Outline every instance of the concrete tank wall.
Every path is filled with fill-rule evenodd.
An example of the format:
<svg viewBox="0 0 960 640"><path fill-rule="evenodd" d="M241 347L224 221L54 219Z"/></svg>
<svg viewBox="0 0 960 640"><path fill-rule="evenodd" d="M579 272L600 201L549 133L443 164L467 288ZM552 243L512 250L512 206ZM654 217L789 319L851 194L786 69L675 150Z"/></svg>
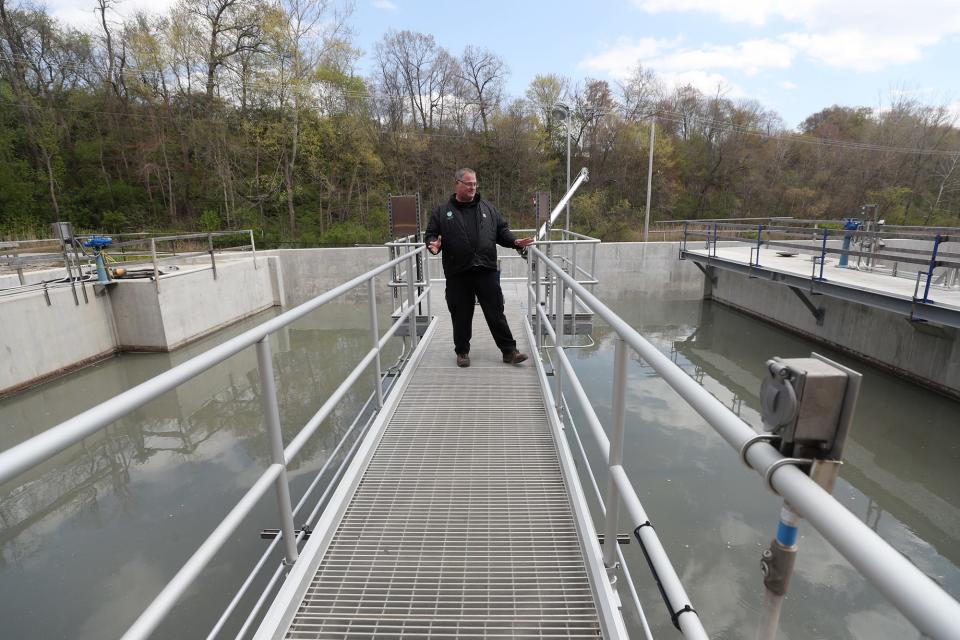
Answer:
<svg viewBox="0 0 960 640"><path fill-rule="evenodd" d="M86 285L87 297L86 303L78 287L79 306L76 304L70 286L49 289L50 306L42 291L5 297L0 305L0 359L4 363L0 368L0 396L6 395L26 386L99 360L115 352L116 341L110 301L104 292L96 292L91 285Z"/></svg>
<svg viewBox="0 0 960 640"><path fill-rule="evenodd" d="M278 257L259 257L256 267L248 255L217 261L217 280L208 266L190 266L161 277L158 295L154 282L147 279L120 280L104 289L87 284L88 304L79 293L80 305L75 305L70 287L49 289L51 306L47 305L42 291L4 296L0 301L0 352L5 366L0 367L0 397L106 357L118 351L133 350L169 351L260 311L284 302Z"/></svg>
<svg viewBox="0 0 960 640"><path fill-rule="evenodd" d="M810 297L813 304L825 310L823 325L818 326L814 317L788 287L714 268L717 281L712 288L712 299L865 360L901 376L955 397L960 397L960 342L955 329L911 323L906 317L886 311L827 296Z"/></svg>

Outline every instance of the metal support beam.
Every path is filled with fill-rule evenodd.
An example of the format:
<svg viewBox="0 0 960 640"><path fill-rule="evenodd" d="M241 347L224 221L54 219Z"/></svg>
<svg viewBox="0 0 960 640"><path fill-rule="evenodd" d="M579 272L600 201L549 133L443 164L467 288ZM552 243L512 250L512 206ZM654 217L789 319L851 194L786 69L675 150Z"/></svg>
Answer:
<svg viewBox="0 0 960 640"><path fill-rule="evenodd" d="M797 296L815 318L817 326L823 326L825 312L825 308L815 306L803 291L796 287L788 284L789 289Z"/></svg>

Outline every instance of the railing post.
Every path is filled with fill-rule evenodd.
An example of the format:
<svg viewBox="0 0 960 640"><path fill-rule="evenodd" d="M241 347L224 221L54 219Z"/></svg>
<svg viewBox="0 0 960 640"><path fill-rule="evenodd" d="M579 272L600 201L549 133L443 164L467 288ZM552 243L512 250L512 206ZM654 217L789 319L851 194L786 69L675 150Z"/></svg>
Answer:
<svg viewBox="0 0 960 640"><path fill-rule="evenodd" d="M151 256L153 267L155 287L156 292L159 294L159 271L157 261L157 255L156 242L155 238L150 238L150 248Z"/></svg>
<svg viewBox="0 0 960 640"><path fill-rule="evenodd" d="M606 526L603 555L604 563L608 570L612 570L616 567L617 535L620 505L621 501L613 475L612 469L622 464L622 454L625 426L625 406L627 367L627 345L621 336L617 335L614 342L615 346L613 379L612 420L609 443L608 476L606 503Z"/></svg>
<svg viewBox="0 0 960 640"><path fill-rule="evenodd" d="M371 278L368 282L369 305L373 348L376 349L375 367L376 371L376 387L377 405L379 409L383 409L383 398L381 364L381 354L379 346L379 331L377 313L375 282L375 278Z"/></svg>
<svg viewBox="0 0 960 640"><path fill-rule="evenodd" d="M828 229L824 228L823 232L822 249L821 254L820 271L819 280L823 280L823 276L825 263L826 253L826 248L828 236Z"/></svg>
<svg viewBox="0 0 960 640"><path fill-rule="evenodd" d="M424 284L426 292L426 316L428 325L432 318L432 294L429 263L430 259L430 254L428 250L423 250L423 272Z"/></svg>
<svg viewBox="0 0 960 640"><path fill-rule="evenodd" d="M558 274L557 279L557 293L555 303L555 330L556 340L555 347L557 352L557 365L561 362L559 355L559 351L563 350L564 338L564 300L566 287ZM555 366L553 371L555 380L555 404L558 415L562 418L563 402L563 373L562 366Z"/></svg>
<svg viewBox="0 0 960 640"><path fill-rule="evenodd" d="M540 312L543 297L541 294L541 278L542 263L539 258L531 252L531 264L532 276L534 280L534 286L535 306L533 310L534 314L535 332L535 341L538 352L542 349L542 320Z"/></svg>
<svg viewBox="0 0 960 640"><path fill-rule="evenodd" d="M271 455L271 462L284 467L275 482L276 493L284 548L285 562L289 565L297 561L298 553L294 531L293 516L287 474L275 381L273 373L272 358L268 335L259 340L256 344L259 374L261 386L261 402L264 412Z"/></svg>
<svg viewBox="0 0 960 640"><path fill-rule="evenodd" d="M208 251L210 256L212 269L214 280L217 280L217 271L215 261L213 244L212 239L212 233L208 233L207 237L208 239Z"/></svg>
<svg viewBox="0 0 960 640"><path fill-rule="evenodd" d="M936 260L939 248L942 241L942 236L938 233L935 238L933 250L929 264L923 299L924 304L929 302L928 297L931 285L933 274L936 267Z"/></svg>
<svg viewBox="0 0 960 640"><path fill-rule="evenodd" d="M757 238L757 250L755 266L760 266L760 252L762 243L762 239L763 225L759 223L758 227Z"/></svg>
<svg viewBox="0 0 960 640"><path fill-rule="evenodd" d="M415 283L416 275L414 254L412 251L408 259L407 276L408 303L411 308L409 319L409 327L412 347L415 349L418 344L417 325L416 294Z"/></svg>
<svg viewBox="0 0 960 640"><path fill-rule="evenodd" d="M575 292L571 288L570 292L571 302L571 336L576 336L576 311L577 297ZM574 280L579 283L577 267L577 247L576 240L573 240L571 252L572 260L571 271L571 275Z"/></svg>
<svg viewBox="0 0 960 640"><path fill-rule="evenodd" d="M249 232L251 251L253 256L254 266L256 270L258 268L255 244L254 234L252 229L250 229Z"/></svg>

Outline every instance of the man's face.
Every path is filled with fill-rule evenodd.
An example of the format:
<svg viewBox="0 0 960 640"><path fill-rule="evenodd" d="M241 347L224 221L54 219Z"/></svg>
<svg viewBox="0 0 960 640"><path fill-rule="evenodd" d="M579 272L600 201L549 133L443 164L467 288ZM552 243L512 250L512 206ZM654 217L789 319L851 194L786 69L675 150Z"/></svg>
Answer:
<svg viewBox="0 0 960 640"><path fill-rule="evenodd" d="M457 200L461 202L469 202L473 200L475 196L477 188L477 182L476 175L471 173L466 173L463 178L456 181L455 186L455 192Z"/></svg>

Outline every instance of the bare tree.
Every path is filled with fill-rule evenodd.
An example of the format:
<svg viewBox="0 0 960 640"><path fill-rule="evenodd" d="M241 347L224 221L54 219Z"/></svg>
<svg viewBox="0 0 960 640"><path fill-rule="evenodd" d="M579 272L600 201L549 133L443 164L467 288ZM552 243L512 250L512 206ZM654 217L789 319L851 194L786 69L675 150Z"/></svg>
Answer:
<svg viewBox="0 0 960 640"><path fill-rule="evenodd" d="M505 61L489 50L466 46L460 61L461 76L469 92L467 96L473 100L485 134L489 129L488 118L491 111L499 107L508 70Z"/></svg>

